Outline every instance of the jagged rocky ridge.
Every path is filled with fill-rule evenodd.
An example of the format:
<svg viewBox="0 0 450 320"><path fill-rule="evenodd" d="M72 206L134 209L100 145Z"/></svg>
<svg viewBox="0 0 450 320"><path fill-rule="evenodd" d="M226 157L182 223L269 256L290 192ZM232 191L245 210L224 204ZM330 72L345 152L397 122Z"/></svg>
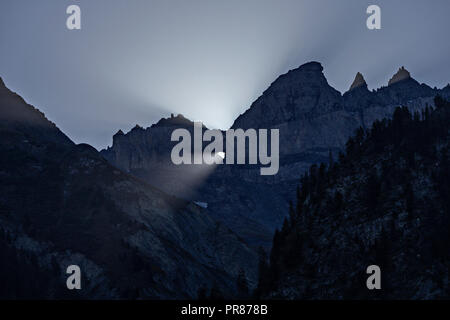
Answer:
<svg viewBox="0 0 450 320"><path fill-rule="evenodd" d="M281 76L253 103L249 109L237 118L232 127L245 129L252 128L278 128L280 132L280 172L274 176L260 176L258 166L221 166L200 179L194 179L204 170L191 166L173 167L168 157L171 147L170 142L170 134L178 125L173 118L161 120L166 124L163 128L158 124L146 129L138 128L126 134L119 133L114 136L112 147L102 151L102 155L111 163L127 171L172 194L208 203L208 212L241 235L249 244L270 247L271 234L281 223L297 184L297 178L313 164L327 160L330 150L335 154L343 149L347 140L358 127L369 128L375 120L390 117L397 105L407 105L412 111L421 110L427 105L433 105L433 97L437 94L450 96L450 85L441 90L433 89L412 79L407 71L401 69L392 84L370 92L361 74L357 76L351 89L343 95L329 85L323 73L322 64L315 62L310 62Z"/></svg>
<svg viewBox="0 0 450 320"><path fill-rule="evenodd" d="M363 76L360 72L358 72L349 90L349 91L359 87L363 86L367 87L367 84Z"/></svg>
<svg viewBox="0 0 450 320"><path fill-rule="evenodd" d="M6 87L0 79L0 284L0 297L9 299L20 298L85 298L108 299L112 298L175 299L196 298L199 288L216 288L226 296L234 296L236 279L242 268L251 286L256 282L256 255L242 240L222 224L217 222L198 205L167 194L112 166L93 147L86 145L76 145L40 112ZM70 292L65 288L66 268L72 264L80 265L82 272L82 290L76 293Z"/></svg>
<svg viewBox="0 0 450 320"><path fill-rule="evenodd" d="M338 161L311 167L301 180L296 202L289 210L289 218L285 220L282 229L276 232L270 257L270 266L266 266L263 259L261 265L260 283L257 291L260 297L272 299L450 299L449 277L450 273L449 233L450 225L450 103L437 96L434 110L412 113L405 107L397 108L392 120L376 121L371 130L360 129L346 144L346 153L340 155ZM381 290L368 290L366 286L366 268L374 264L381 267Z"/></svg>

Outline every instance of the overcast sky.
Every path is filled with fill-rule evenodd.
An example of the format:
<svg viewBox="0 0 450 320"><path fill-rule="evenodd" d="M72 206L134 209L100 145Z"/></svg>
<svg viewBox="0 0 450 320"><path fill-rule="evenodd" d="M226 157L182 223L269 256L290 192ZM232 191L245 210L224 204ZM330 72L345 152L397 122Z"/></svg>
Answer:
<svg viewBox="0 0 450 320"><path fill-rule="evenodd" d="M450 40L450 0L419 1L307 0L113 0L0 0L0 75L8 86L38 108L74 141L88 143L99 149L111 144L113 134L119 129L126 131L136 124L146 127L171 113L181 113L193 120L202 120L208 127L225 129L281 74L311 60L320 61L330 85L343 92L347 90L357 71L363 72L370 89L386 85L388 79L403 64L417 81L441 88L450 82ZM77 3L82 9L82 30L70 32L66 27L66 7ZM366 8L371 4L380 5L382 12L382 30L369 31L366 27Z"/></svg>

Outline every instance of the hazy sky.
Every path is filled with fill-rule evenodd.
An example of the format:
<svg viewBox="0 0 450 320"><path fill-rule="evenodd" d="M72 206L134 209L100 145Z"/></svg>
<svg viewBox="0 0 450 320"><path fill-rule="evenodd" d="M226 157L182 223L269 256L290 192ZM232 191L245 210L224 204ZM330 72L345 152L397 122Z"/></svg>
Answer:
<svg viewBox="0 0 450 320"><path fill-rule="evenodd" d="M442 87L450 81L450 16L450 0L414 1L312 0L107 0L0 0L0 75L8 86L42 111L77 143L86 142L100 149L111 144L113 134L119 129L128 130L136 124L146 127L171 113L181 113L194 120L201 120L209 127L226 129L279 75L308 61L315 60L322 63L329 83L342 92L348 89L357 71L363 72L370 89L385 85L394 72L403 64L415 79L433 86ZM69 31L66 27L66 7L77 3L82 9L82 31ZM371 31L366 28L366 8L371 4L380 5L382 12L382 30Z"/></svg>

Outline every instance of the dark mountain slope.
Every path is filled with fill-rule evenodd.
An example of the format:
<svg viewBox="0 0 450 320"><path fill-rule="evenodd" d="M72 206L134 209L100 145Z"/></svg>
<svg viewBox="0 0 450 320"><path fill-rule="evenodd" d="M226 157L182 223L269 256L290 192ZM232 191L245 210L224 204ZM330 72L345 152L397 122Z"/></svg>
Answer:
<svg viewBox="0 0 450 320"><path fill-rule="evenodd" d="M269 269L263 265L258 295L267 298L310 299L358 299L362 298L417 299L449 298L450 235L450 103L437 96L435 100L436 109L413 114L405 107L397 108L391 120L376 121L370 131L360 130L346 143L346 155L341 154L338 162L330 165L312 166L307 174L303 175L301 186L298 190L296 207L292 206L282 229L275 234ZM373 264L380 266L382 274L382 290L369 291L366 287L366 268Z"/></svg>
<svg viewBox="0 0 450 320"><path fill-rule="evenodd" d="M76 296L86 298L195 298L200 287L210 288L215 284L226 296L235 294L235 281L242 267L251 283L255 284L256 256L239 238L228 229L215 221L197 205L168 195L113 167L93 148L87 145L75 145L38 111L11 92L1 82L0 95L0 253L2 258L0 278L1 298L63 298ZM72 264L80 265L82 272L82 290L75 294L65 289L66 267ZM40 288L39 293L29 288ZM18 288L15 292L7 288ZM28 272L35 267L35 273Z"/></svg>

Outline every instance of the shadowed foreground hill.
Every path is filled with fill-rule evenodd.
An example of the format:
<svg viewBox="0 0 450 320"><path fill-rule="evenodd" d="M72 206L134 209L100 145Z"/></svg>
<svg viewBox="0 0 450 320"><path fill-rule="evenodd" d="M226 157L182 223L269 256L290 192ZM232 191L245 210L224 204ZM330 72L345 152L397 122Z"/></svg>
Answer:
<svg viewBox="0 0 450 320"><path fill-rule="evenodd" d="M406 299L450 299L449 277L450 257L450 103L436 96L434 110L426 108L423 112L411 114L407 108L397 108L391 120L376 121L371 130L365 131L361 129L347 142L345 155L341 154L338 162L327 165L313 166L301 180L301 186L298 190L296 207L291 206L290 213L281 230L275 233L269 267L261 260L261 273L258 294L265 298L310 299L358 299L363 298ZM366 287L366 268L373 264L381 267L382 290L369 291Z"/></svg>
<svg viewBox="0 0 450 320"><path fill-rule="evenodd" d="M196 298L199 288L218 288L225 295L234 294L237 277L242 267L251 285L256 282L256 256L236 235L212 219L197 205L168 195L113 167L93 148L87 145L75 145L38 110L28 105L17 95L8 90L0 79L0 297L8 299L27 298ZM66 268L71 264L80 265L82 273L82 290L75 293L66 289Z"/></svg>

